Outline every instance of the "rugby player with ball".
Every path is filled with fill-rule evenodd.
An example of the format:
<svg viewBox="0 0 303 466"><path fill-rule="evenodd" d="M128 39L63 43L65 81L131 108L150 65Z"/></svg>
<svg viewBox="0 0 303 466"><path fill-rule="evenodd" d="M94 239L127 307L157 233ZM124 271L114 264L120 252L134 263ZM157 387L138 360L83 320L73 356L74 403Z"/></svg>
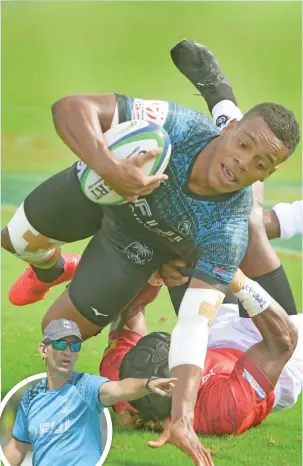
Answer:
<svg viewBox="0 0 303 466"><path fill-rule="evenodd" d="M31 268L14 284L9 297L14 304L23 305L41 299L50 287L71 277L76 267L78 267L69 287L52 305L43 320L43 328L53 319L63 318L76 321L85 339L97 334L126 307L163 263L179 257L190 267L194 265L193 275L179 306L178 321L172 335L169 360L172 377L178 378L172 399L172 423L170 427L170 441L190 455L198 466L210 464L209 456L193 430L193 413L206 351L208 328L246 251L248 240L248 220L252 204L252 192L250 186L257 181L264 181L295 149L299 141L299 128L293 114L280 105L264 103L253 108L238 122L233 120L222 132L202 114L173 103L160 101L146 101L116 94L68 96L53 104L54 124L59 135L68 147L112 189L126 200L126 204L101 206L88 198L81 188L82 162L59 173L36 188L25 200L3 232L2 243L4 248L31 264ZM151 121L164 128L170 139L172 153L164 174L143 175L142 167L148 161L162 154L160 149L118 160L109 149L104 138L104 133L118 124L134 120ZM66 264L60 253L60 245L93 236L78 265L79 258L67 258ZM217 62L210 56L209 65L217 70ZM259 286L252 281L252 289Z"/></svg>

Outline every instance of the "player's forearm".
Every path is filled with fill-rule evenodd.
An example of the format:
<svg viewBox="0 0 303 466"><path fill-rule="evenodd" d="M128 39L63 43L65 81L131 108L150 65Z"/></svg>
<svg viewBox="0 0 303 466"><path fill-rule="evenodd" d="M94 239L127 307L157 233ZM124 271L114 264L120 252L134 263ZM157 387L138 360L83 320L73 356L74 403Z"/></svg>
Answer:
<svg viewBox="0 0 303 466"><path fill-rule="evenodd" d="M8 444L4 447L3 452L5 457L10 465L11 466L17 466L21 465L25 457L26 453L20 452L13 444L13 440L10 440Z"/></svg>
<svg viewBox="0 0 303 466"><path fill-rule="evenodd" d="M288 315L280 305L276 301L271 298L270 302L265 311L251 318L263 337L262 338L267 347L279 346L280 350L287 352L291 350L296 346L297 340L297 330L290 320Z"/></svg>
<svg viewBox="0 0 303 466"><path fill-rule="evenodd" d="M295 328L292 324L286 312L259 284L245 276L240 270L238 270L230 286L230 288L236 295L262 335L264 343L268 346L279 346L282 351L287 351L296 344L297 332Z"/></svg>
<svg viewBox="0 0 303 466"><path fill-rule="evenodd" d="M175 389L172 396L172 406L171 417L173 423L181 419L187 422L191 425L193 424L195 404L200 383L202 370L200 367L193 365L183 365L175 367L171 371L171 376L178 378Z"/></svg>
<svg viewBox="0 0 303 466"><path fill-rule="evenodd" d="M146 387L147 379L139 379L129 378L123 380L119 382L109 382L101 387L99 395L100 400L104 405L109 406L121 402L126 401L130 401L146 396L149 392Z"/></svg>
<svg viewBox="0 0 303 466"><path fill-rule="evenodd" d="M264 210L263 215L263 219L268 239L272 240L270 239L280 238L280 224L278 219L274 211L275 210Z"/></svg>
<svg viewBox="0 0 303 466"><path fill-rule="evenodd" d="M54 125L58 134L67 146L82 160L91 168L95 170L98 174L103 176L109 171L113 169L115 162L108 149L105 142L100 122L98 107L92 102L80 96L66 97L54 103L52 109Z"/></svg>

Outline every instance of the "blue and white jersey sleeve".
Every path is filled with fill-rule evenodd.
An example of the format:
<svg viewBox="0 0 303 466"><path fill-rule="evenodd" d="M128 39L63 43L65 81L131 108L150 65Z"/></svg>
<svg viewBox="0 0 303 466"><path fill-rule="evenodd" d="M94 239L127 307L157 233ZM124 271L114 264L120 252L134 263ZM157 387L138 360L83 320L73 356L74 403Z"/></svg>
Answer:
<svg viewBox="0 0 303 466"><path fill-rule="evenodd" d="M26 412L24 400L27 395L25 392L20 402L15 421L12 434L15 439L21 442L27 443L31 443L29 435L28 426L28 420Z"/></svg>
<svg viewBox="0 0 303 466"><path fill-rule="evenodd" d="M90 374L84 373L80 380L77 383L77 389L82 398L86 401L87 404L93 408L97 408L100 409L104 408L103 404L99 402L99 389L104 383L109 382L109 379L103 377L95 376Z"/></svg>

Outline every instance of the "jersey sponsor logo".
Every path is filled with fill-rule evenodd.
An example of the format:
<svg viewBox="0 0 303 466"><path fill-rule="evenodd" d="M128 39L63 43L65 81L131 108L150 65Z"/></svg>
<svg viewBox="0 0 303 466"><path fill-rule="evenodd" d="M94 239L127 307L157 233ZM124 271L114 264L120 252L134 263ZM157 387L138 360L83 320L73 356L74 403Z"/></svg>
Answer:
<svg viewBox="0 0 303 466"><path fill-rule="evenodd" d="M178 226L178 230L182 235L187 236L189 234L191 227L191 225L189 221L182 221Z"/></svg>
<svg viewBox="0 0 303 466"><path fill-rule="evenodd" d="M144 265L152 260L153 256L153 249L147 245L139 242L133 242L124 249L123 252L132 263L139 265Z"/></svg>
<svg viewBox="0 0 303 466"><path fill-rule="evenodd" d="M163 126L166 120L168 113L168 102L161 101L145 100L139 99L135 99L132 110L132 119L137 120L153 121L155 123Z"/></svg>
<svg viewBox="0 0 303 466"><path fill-rule="evenodd" d="M184 238L179 235L174 231L168 230L165 231L159 228L159 223L153 218L150 206L145 198L144 198L137 201L133 204L128 204L129 208L130 208L135 219L146 228L151 231L167 239L172 242L181 242ZM145 217L149 217L148 221Z"/></svg>
<svg viewBox="0 0 303 466"><path fill-rule="evenodd" d="M60 435L68 431L70 427L70 419L66 419L58 423L54 422L56 421L40 423L40 427L39 432L40 437L44 437L44 436L49 434L54 435Z"/></svg>
<svg viewBox="0 0 303 466"><path fill-rule="evenodd" d="M209 373L204 376L202 376L202 383L203 385L208 381L211 376L215 375L215 373L213 369L210 369Z"/></svg>
<svg viewBox="0 0 303 466"><path fill-rule="evenodd" d="M256 392L258 396L260 399L264 399L266 397L266 393L264 391L251 374L245 369L243 370L242 376L244 379L248 381L248 382Z"/></svg>

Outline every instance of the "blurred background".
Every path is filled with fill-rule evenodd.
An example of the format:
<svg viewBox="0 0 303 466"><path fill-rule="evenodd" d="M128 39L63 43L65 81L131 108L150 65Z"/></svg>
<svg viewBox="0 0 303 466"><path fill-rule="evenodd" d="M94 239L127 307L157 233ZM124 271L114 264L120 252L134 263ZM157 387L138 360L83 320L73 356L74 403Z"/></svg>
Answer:
<svg viewBox="0 0 303 466"><path fill-rule="evenodd" d="M53 102L67 94L118 92L136 97L169 100L208 113L206 105L190 82L176 69L171 61L169 51L180 40L188 38L203 42L213 51L231 82L242 112L263 101L273 101L284 105L294 112L301 125L302 105L302 2L103 2L2 2L2 223L6 224L16 208L33 188L47 177L74 162L75 156L64 145L56 134L53 127L50 109ZM7 298L9 287L25 268L22 262L5 252L2 255L2 395L25 377L44 370L37 349L40 338L40 322L48 307L65 287L58 287L52 290L45 301L26 308L12 307ZM287 412L271 416L260 429L255 429L240 438L206 440L210 448L216 447L216 464L224 466L251 465L298 465L301 457L301 436L300 405ZM129 466L142 464L142 457L146 466L163 464L186 465L191 463L180 453L167 447L165 451L146 452L145 441L150 440L150 434L124 433L117 428L111 453L105 464ZM302 159L300 146L288 162L267 181L265 193L267 207L279 201L287 202L302 198ZM301 238L297 237L290 241L275 243L293 288L298 309L302 309L302 265ZM164 289L159 298L147 311L149 330L171 331L175 318L167 293ZM76 369L98 374L98 365L107 342L107 330L100 335L86 343ZM86 242L79 242L64 248L68 251L81 252ZM256 450L260 456L260 461L255 461Z"/></svg>

